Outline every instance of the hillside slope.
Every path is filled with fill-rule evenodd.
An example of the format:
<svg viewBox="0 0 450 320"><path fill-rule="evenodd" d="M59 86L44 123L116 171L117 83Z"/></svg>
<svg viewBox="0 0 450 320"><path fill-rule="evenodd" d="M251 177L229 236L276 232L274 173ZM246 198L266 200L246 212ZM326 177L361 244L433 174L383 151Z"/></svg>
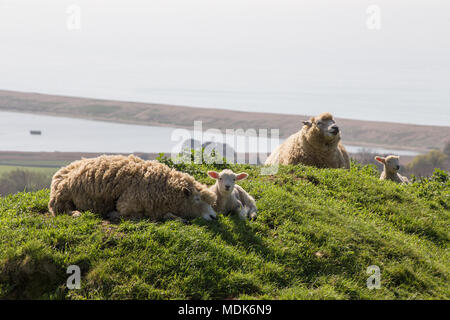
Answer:
<svg viewBox="0 0 450 320"><path fill-rule="evenodd" d="M242 221L235 217L221 216L215 223L197 219L187 226L178 222L155 223L148 221L123 221L118 224L108 224L93 213L86 213L79 218L64 216L50 217L47 212L48 190L19 194L0 199L0 298L88 299L92 298L109 299L329 299L450 299L448 235L450 200L450 182L446 172L437 172L432 178L406 186L380 181L373 167L363 167L353 164L351 171L294 166L283 167L276 176L260 176L258 167L242 165L229 166L236 171L247 171L251 177L241 183L257 200L260 215L256 221ZM81 269L81 290L66 289L66 270L69 265L78 265ZM381 289L368 290L366 268L375 264L381 269ZM213 183L204 173L213 166L179 166L204 182Z"/></svg>

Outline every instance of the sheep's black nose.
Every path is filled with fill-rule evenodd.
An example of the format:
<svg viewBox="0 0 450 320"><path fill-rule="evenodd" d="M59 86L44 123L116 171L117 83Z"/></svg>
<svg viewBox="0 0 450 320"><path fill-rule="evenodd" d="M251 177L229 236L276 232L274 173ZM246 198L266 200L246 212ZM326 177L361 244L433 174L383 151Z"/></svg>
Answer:
<svg viewBox="0 0 450 320"><path fill-rule="evenodd" d="M332 125L334 126L331 126L332 133L337 134L339 131L339 127L336 125Z"/></svg>
<svg viewBox="0 0 450 320"><path fill-rule="evenodd" d="M398 164L396 168L397 168L398 171L400 168L400 166Z"/></svg>
<svg viewBox="0 0 450 320"><path fill-rule="evenodd" d="M225 186L226 190L229 190L230 188L230 186Z"/></svg>
<svg viewBox="0 0 450 320"><path fill-rule="evenodd" d="M210 217L214 220L218 220L218 217L214 215L210 215Z"/></svg>

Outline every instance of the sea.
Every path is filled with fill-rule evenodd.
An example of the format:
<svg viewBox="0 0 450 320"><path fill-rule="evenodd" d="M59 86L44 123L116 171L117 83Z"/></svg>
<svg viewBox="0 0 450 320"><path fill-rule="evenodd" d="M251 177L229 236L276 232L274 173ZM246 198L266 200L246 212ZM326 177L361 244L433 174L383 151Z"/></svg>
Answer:
<svg viewBox="0 0 450 320"><path fill-rule="evenodd" d="M0 89L94 98L273 113L312 115L327 111L340 118L442 126L450 126L450 0L415 1L357 0L328 1L250 0L154 0L150 1L130 0L82 0L77 1L57 0L0 0ZM54 149L64 149L70 146L58 145ZM138 145L129 148L143 148Z"/></svg>

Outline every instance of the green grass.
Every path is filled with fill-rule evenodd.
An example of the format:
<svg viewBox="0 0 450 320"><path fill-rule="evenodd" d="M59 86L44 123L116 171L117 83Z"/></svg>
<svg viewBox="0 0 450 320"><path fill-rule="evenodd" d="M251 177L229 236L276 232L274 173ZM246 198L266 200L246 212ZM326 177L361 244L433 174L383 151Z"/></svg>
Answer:
<svg viewBox="0 0 450 320"><path fill-rule="evenodd" d="M240 184L255 197L260 212L257 221L241 221L237 217L221 216L215 223L196 218L189 226L178 222L123 221L117 225L105 224L97 214L88 212L77 218L66 216L51 217L46 212L49 190L33 193L23 193L0 199L0 298L87 299L391 299L450 299L448 235L450 199L450 182L446 172L438 172L431 178L406 186L380 181L373 167L353 165L351 170L319 169L302 166L283 166L276 176L260 176L258 167L245 165L232 165L234 171L247 171L251 176ZM67 267L74 264L82 268L81 290L66 289ZM366 285L368 276L366 268L375 264L381 268L381 288L369 290ZM205 173L211 166L183 165L179 167L203 182L211 184Z"/></svg>

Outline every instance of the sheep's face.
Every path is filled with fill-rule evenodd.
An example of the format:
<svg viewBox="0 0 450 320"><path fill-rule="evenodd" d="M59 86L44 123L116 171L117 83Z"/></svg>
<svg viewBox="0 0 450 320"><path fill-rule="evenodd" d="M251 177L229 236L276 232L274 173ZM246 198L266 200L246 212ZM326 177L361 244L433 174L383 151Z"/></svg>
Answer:
<svg viewBox="0 0 450 320"><path fill-rule="evenodd" d="M183 208L185 216L191 218L202 217L207 220L217 220L217 215L211 205L215 200L215 195L211 192L207 190L201 191L194 189L183 188L185 199Z"/></svg>
<svg viewBox="0 0 450 320"><path fill-rule="evenodd" d="M234 188L236 181L242 180L248 177L248 174L244 172L243 173L235 174L232 170L226 169L219 173L218 173L214 171L209 171L208 174L211 178L215 179L218 186L219 192L222 194L231 194L234 189Z"/></svg>
<svg viewBox="0 0 450 320"><path fill-rule="evenodd" d="M383 164L384 164L385 168L386 171L392 173L397 173L400 168L399 159L399 157L397 156L391 155L387 157L386 158L378 156L374 159Z"/></svg>
<svg viewBox="0 0 450 320"><path fill-rule="evenodd" d="M314 132L314 136L319 137L327 142L340 141L340 130L336 123L331 114L327 113L324 113L316 117L314 117L307 121L302 122L306 127L307 125L308 130L312 130Z"/></svg>

